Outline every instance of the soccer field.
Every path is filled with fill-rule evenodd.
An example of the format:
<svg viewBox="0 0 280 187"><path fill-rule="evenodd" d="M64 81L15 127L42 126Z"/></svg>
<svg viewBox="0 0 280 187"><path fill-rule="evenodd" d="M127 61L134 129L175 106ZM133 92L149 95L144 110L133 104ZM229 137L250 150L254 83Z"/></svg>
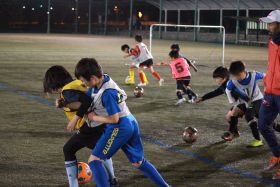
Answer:
<svg viewBox="0 0 280 187"><path fill-rule="evenodd" d="M270 175L264 176L260 173L272 155L266 145L260 148L246 148L247 143L252 139L251 130L243 118L239 124L241 137L230 142L223 142L220 137L228 128L225 115L230 107L225 95L205 102L201 104L186 104L179 106L174 106L176 100L175 85L168 67L155 67L165 80L164 86L160 87L150 72L146 71L149 83L142 98L135 98L133 94L134 86L126 86L123 81L128 74L127 66L128 60L124 59L120 47L124 42L134 46L133 38L91 36L81 35L51 35L29 34L0 34L0 126L0 186L68 186L64 164L64 160L62 148L64 144L72 135L65 130L67 122L62 110L57 109L53 106L55 95L49 98L43 94L42 82L45 71L52 65L63 65L72 73L77 62L83 57L94 57L100 62L106 73L110 74L112 78L124 88L129 97L127 102L129 107L138 120L143 138L146 159L151 161L155 165L166 180L174 187L194 186L198 187L209 186L229 186L233 187L256 186L273 186ZM212 78L212 72L214 68L221 64L221 44L213 44L186 42L180 41L182 52L197 61L199 70L197 73L193 72L191 84L194 91L200 95L217 87ZM252 70L265 71L267 62L267 48L226 45L225 61L227 65L233 60L239 59L245 62L248 68ZM119 151L113 158L115 170L121 186L129 186L150 187L154 185L129 163L123 152ZM157 63L167 58L170 44L175 41L161 40L154 40L153 45L153 54ZM199 137L196 143L187 146L182 140L182 131L187 126L192 126L198 129ZM79 161L87 161L90 151L86 148L78 152L77 157ZM94 186L93 182L85 186ZM136 72L136 80L139 80ZM148 44L148 40L143 41Z"/></svg>

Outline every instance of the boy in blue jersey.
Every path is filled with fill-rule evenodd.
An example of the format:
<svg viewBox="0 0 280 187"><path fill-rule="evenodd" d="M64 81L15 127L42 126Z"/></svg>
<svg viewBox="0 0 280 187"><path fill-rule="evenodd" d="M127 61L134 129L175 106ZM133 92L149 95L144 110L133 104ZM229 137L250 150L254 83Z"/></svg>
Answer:
<svg viewBox="0 0 280 187"><path fill-rule="evenodd" d="M108 178L101 161L111 158L119 149L122 149L131 163L138 169L158 186L165 187L169 186L164 180L153 165L148 161L144 159L144 152L137 121L130 112L126 104L127 95L108 75L104 74L101 67L95 59L85 58L79 61L75 70L75 75L90 88L89 93L93 99L91 106L91 111L88 115L88 121L91 125L93 127L99 124L104 124L105 128L104 133L97 143L88 160L90 168L94 171L93 174L98 187L109 187Z"/></svg>
<svg viewBox="0 0 280 187"><path fill-rule="evenodd" d="M61 66L56 65L51 67L46 71L43 84L45 93L56 93L60 94L60 98L56 100L56 108L63 108L67 118L68 118L69 122L67 126L67 130L73 132L71 131L78 130L65 144L63 148L63 151L65 159L65 165L69 183L69 187L78 187L78 172L77 163L76 152L85 147L92 149L94 148L96 143L103 133L105 127L101 125L94 128L90 128L83 119L84 116L90 106L92 99L86 95L87 88L84 86L80 80L74 80L70 74L65 68ZM118 183L114 174L113 164L111 159L109 159L104 162L104 165L109 176L111 186L118 186Z"/></svg>
<svg viewBox="0 0 280 187"><path fill-rule="evenodd" d="M250 142L249 147L258 147L263 145L258 128L257 120L261 104L263 99L263 95L261 92L257 83L258 80L262 80L266 74L260 72L252 71L246 71L244 63L240 61L235 61L231 63L229 70L230 73L233 78L232 80L228 81L226 89L226 93L228 97L230 103L235 107L239 106L242 110L244 112L245 118L247 122L251 129L254 139ZM242 96L237 102L232 94L233 89L238 95Z"/></svg>

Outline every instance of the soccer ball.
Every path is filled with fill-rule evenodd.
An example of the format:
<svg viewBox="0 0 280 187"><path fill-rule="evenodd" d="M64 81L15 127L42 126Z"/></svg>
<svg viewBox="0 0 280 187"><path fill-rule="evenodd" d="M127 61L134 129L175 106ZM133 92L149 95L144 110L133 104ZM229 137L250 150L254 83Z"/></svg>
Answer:
<svg viewBox="0 0 280 187"><path fill-rule="evenodd" d="M83 162L79 162L78 165L78 180L79 184L84 184L90 182L92 179L92 172L88 164Z"/></svg>
<svg viewBox="0 0 280 187"><path fill-rule="evenodd" d="M196 128L190 127L186 127L184 130L182 138L186 143L193 143L197 140L198 136L198 130Z"/></svg>
<svg viewBox="0 0 280 187"><path fill-rule="evenodd" d="M139 97L143 96L144 94L144 89L141 87L136 87L134 90L134 96L138 98Z"/></svg>

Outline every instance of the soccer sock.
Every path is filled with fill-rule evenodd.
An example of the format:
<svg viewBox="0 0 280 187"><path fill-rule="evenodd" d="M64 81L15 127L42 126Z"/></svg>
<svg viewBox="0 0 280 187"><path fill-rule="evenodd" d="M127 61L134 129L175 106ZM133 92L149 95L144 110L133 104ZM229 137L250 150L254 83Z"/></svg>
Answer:
<svg viewBox="0 0 280 187"><path fill-rule="evenodd" d="M178 99L182 99L183 97L181 91L177 91L176 95L177 94Z"/></svg>
<svg viewBox="0 0 280 187"><path fill-rule="evenodd" d="M129 68L129 72L130 80L133 81L134 81L135 76L134 75L134 69L133 68Z"/></svg>
<svg viewBox="0 0 280 187"><path fill-rule="evenodd" d="M252 120L248 123L251 129L253 136L256 140L261 140L259 131L258 130L258 126L256 121L254 120Z"/></svg>
<svg viewBox="0 0 280 187"><path fill-rule="evenodd" d="M94 180L96 182L97 186L98 187L110 187L108 176L105 169L103 164L102 161L98 160L94 160L89 163L90 168L93 172L92 171Z"/></svg>
<svg viewBox="0 0 280 187"><path fill-rule="evenodd" d="M229 128L229 132L234 133L236 133L237 135L238 131L237 125L238 123L238 117L234 116L233 115L230 119L229 124L230 125Z"/></svg>
<svg viewBox="0 0 280 187"><path fill-rule="evenodd" d="M110 180L114 179L115 177L113 165L113 162L111 158L104 161L104 166L106 170Z"/></svg>
<svg viewBox="0 0 280 187"><path fill-rule="evenodd" d="M193 99L191 98L197 95L189 88L188 88L186 89L185 90L186 95L187 94L189 99Z"/></svg>
<svg viewBox="0 0 280 187"><path fill-rule="evenodd" d="M144 159L140 167L137 168L147 177L154 182L157 186L162 187L167 187L169 186L162 177L153 165L148 161Z"/></svg>
<svg viewBox="0 0 280 187"><path fill-rule="evenodd" d="M145 72L141 72L143 73L144 83L148 83L148 82Z"/></svg>
<svg viewBox="0 0 280 187"><path fill-rule="evenodd" d="M153 72L153 76L157 78L159 81L161 78L158 72L154 71L156 72Z"/></svg>
<svg viewBox="0 0 280 187"><path fill-rule="evenodd" d="M76 187L80 186L78 184L78 174L77 161L75 160L73 161L65 161L65 165L68 178L69 183L69 187Z"/></svg>
<svg viewBox="0 0 280 187"><path fill-rule="evenodd" d="M145 72L141 71L140 70L139 75L141 83L145 83L144 77L143 73Z"/></svg>

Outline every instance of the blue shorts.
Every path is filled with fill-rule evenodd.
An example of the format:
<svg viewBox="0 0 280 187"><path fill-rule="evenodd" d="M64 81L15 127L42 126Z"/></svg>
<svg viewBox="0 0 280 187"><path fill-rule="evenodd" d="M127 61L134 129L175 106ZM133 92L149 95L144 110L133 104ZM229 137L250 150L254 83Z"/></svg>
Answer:
<svg viewBox="0 0 280 187"><path fill-rule="evenodd" d="M120 118L119 124L108 124L105 129L103 134L92 151L92 155L104 160L111 158L119 149L122 149L131 163L136 163L144 159L144 154L142 142L138 125L138 123L132 114L128 116Z"/></svg>

